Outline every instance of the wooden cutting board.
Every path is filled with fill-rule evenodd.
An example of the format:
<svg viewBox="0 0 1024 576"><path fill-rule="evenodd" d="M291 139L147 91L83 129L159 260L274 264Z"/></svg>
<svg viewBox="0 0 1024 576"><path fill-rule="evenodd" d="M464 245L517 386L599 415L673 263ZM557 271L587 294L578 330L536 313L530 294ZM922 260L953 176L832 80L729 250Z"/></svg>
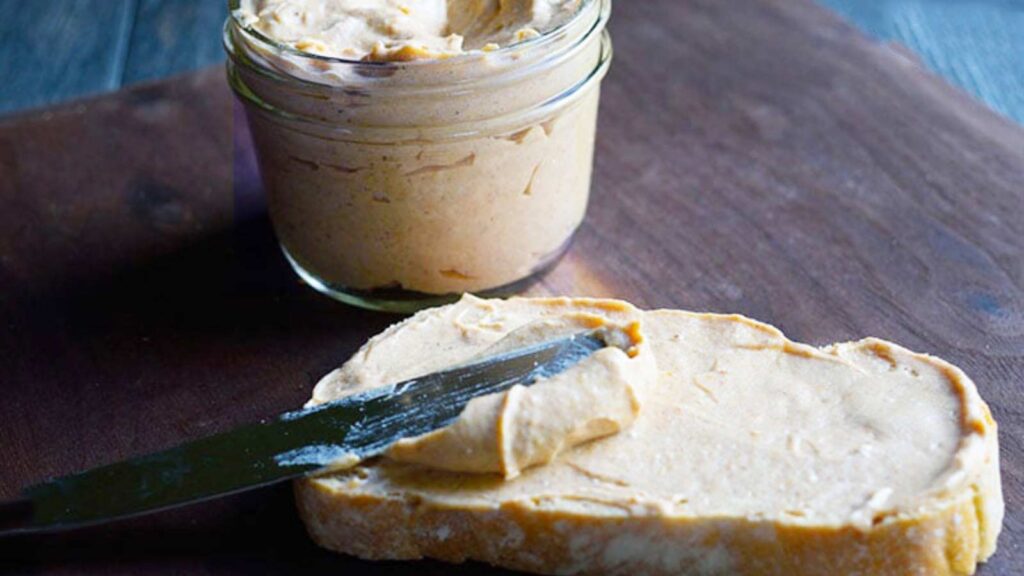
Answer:
<svg viewBox="0 0 1024 576"><path fill-rule="evenodd" d="M593 199L588 219L566 261L530 293L616 296L647 306L742 313L780 326L793 339L820 344L874 335L953 360L974 378L1000 424L1007 516L998 552L982 574L1018 574L1024 559L1024 132L929 74L898 48L871 43L808 0L650 0L617 4L612 26L617 58L604 87ZM0 497L11 497L26 483L178 443L299 406L315 381L397 317L346 308L301 286L281 258L268 225L244 121L236 114L220 69L0 122ZM369 564L320 551L307 541L286 486L166 514L63 536L22 538L0 542L0 566L14 573L190 574L451 573L439 563ZM483 572L470 564L461 573Z"/></svg>

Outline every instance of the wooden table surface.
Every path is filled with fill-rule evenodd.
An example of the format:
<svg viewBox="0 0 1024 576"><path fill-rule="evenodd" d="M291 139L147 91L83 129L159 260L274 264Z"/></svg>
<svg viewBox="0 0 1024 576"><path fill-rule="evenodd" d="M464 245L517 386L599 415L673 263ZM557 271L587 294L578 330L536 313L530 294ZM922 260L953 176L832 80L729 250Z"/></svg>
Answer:
<svg viewBox="0 0 1024 576"><path fill-rule="evenodd" d="M1024 131L932 76L904 54L870 42L808 0L744 1L742 7L714 0L619 2L613 24L617 60L604 86L592 206L570 255L532 293L623 297L640 305L742 313L775 324L795 339L817 344L875 335L952 360L972 375L999 422L1007 515L997 553L982 574L1019 575L1024 559ZM244 123L236 115L220 69L0 123L0 498L11 497L26 483L179 443L301 405L315 381L396 318L344 307L299 284L280 255L267 222ZM317 550L305 537L285 485L157 516L61 536L25 537L0 542L0 569L13 574L224 574L451 573L440 564L367 564Z"/></svg>

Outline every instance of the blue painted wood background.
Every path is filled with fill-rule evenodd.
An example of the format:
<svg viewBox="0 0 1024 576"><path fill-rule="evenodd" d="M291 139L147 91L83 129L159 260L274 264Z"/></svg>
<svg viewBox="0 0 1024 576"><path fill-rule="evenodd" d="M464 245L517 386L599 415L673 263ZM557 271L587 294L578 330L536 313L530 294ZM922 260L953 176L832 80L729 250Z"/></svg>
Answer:
<svg viewBox="0 0 1024 576"><path fill-rule="evenodd" d="M0 0L0 114L25 108L36 107L194 69L222 60L220 30L227 11L225 0ZM1004 114L1024 124L1024 0L818 0L877 38L901 42L919 54L928 66Z"/></svg>

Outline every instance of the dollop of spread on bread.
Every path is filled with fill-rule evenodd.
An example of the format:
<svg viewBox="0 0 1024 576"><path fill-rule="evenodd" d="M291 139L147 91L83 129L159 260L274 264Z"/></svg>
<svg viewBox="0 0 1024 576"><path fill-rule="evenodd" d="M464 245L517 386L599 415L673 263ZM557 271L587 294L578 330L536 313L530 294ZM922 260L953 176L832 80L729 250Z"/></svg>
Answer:
<svg viewBox="0 0 1024 576"><path fill-rule="evenodd" d="M527 468L552 461L559 453L579 444L614 434L632 425L640 413L643 396L658 378L654 358L644 338L640 312L626 303L551 300L538 317L535 306L518 310L514 304L497 309L493 303L467 296L457 307L426 310L368 342L349 362L323 379L315 389L313 404L401 381L472 360L587 331L597 331L609 345L562 372L525 386L517 385L504 392L472 399L457 420L445 428L397 442L385 453L388 459L456 472L497 473L510 480Z"/></svg>

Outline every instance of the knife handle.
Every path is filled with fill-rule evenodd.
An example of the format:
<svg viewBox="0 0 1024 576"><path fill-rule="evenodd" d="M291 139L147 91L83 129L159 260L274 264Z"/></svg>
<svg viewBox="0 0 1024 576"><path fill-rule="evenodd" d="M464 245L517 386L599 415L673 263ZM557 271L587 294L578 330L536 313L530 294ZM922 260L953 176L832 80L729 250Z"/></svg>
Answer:
<svg viewBox="0 0 1024 576"><path fill-rule="evenodd" d="M28 531L32 527L33 511L33 505L31 501L27 499L20 499L12 501L0 503L0 537L12 535Z"/></svg>

